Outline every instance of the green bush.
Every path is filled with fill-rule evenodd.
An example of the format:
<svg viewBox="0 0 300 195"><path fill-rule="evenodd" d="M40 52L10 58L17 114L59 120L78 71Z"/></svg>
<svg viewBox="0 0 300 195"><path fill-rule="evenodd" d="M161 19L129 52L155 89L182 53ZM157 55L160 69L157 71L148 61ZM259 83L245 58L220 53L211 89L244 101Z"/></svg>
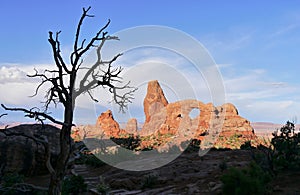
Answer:
<svg viewBox="0 0 300 195"><path fill-rule="evenodd" d="M229 169L226 173L221 176L221 180L223 183L223 194L236 195L243 194L265 194L267 191L267 184L271 181L271 177L268 173L263 171L256 163L252 162L249 166L249 167L242 169L235 168L233 167Z"/></svg>
<svg viewBox="0 0 300 195"><path fill-rule="evenodd" d="M85 164L89 165L93 167L101 167L107 164L105 163L92 154L87 155L84 157L86 157L85 160Z"/></svg>
<svg viewBox="0 0 300 195"><path fill-rule="evenodd" d="M80 175L76 176L72 175L71 177L66 178L63 182L62 191L62 195L77 194L88 191L87 190L87 184L84 183L84 178L81 176Z"/></svg>
<svg viewBox="0 0 300 195"><path fill-rule="evenodd" d="M200 149L201 141L197 139L191 139L193 140L189 140L187 141L182 143L183 146L186 146L186 144L189 144L185 150L185 152L190 152L190 153L194 152L198 152Z"/></svg>
<svg viewBox="0 0 300 195"><path fill-rule="evenodd" d="M137 137L133 135L129 135L128 137L122 138L117 138L111 137L110 139L116 143L117 144L124 148L131 150L136 150L140 145L141 139L138 135Z"/></svg>
<svg viewBox="0 0 300 195"><path fill-rule="evenodd" d="M227 161L224 157L224 161L223 159L222 161L219 165L219 169L220 168L222 172L228 168Z"/></svg>
<svg viewBox="0 0 300 195"><path fill-rule="evenodd" d="M287 120L287 124L280 128L279 133L277 132L273 133L273 137L271 141L271 143L273 147L274 152L273 157L274 166L275 166L277 170L296 169L300 169L300 133L295 133L295 125Z"/></svg>
<svg viewBox="0 0 300 195"><path fill-rule="evenodd" d="M2 183L3 187L11 187L15 184L19 183L23 183L24 181L24 176L22 175L17 174L19 173L8 173L4 175L2 179Z"/></svg>
<svg viewBox="0 0 300 195"><path fill-rule="evenodd" d="M247 141L241 145L240 148L240 149L245 150L250 150L254 148L251 144L251 141Z"/></svg>
<svg viewBox="0 0 300 195"><path fill-rule="evenodd" d="M106 183L105 182L103 177L100 177L100 183L97 185L96 189L98 190L96 191L102 194L108 194L108 193L110 190L110 186Z"/></svg>

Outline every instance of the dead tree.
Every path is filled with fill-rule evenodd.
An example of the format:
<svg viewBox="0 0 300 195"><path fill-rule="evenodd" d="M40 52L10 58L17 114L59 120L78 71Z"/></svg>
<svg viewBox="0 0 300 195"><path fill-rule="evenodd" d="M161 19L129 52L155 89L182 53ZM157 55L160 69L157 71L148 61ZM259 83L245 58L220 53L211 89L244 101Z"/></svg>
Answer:
<svg viewBox="0 0 300 195"><path fill-rule="evenodd" d="M92 90L98 87L105 87L112 95L113 101L119 106L121 111L124 111L133 98L133 94L136 88L130 87L130 83L123 83L120 74L123 69L120 67L114 68L113 63L123 54L117 54L111 59L106 61L101 58L101 51L106 41L119 39L115 36L110 36L106 30L110 23L110 20L101 28L88 43L86 39L80 40L80 35L83 22L85 19L94 16L88 14L90 8L83 8L83 12L77 26L72 53L70 55L70 64L67 64L61 53L61 48L59 38L61 31L54 33L50 31L48 40L51 46L55 64L55 68L51 70L45 70L41 73L36 70L35 74L27 76L34 78L40 78L41 82L37 87L34 95L36 95L44 84L50 84L45 96L44 108L42 111L36 108L27 109L23 108L11 108L1 104L5 110L16 111L20 111L24 112L26 117L33 118L43 123L44 119L61 125L60 138L60 151L56 166L48 165L51 176L49 187L49 194L60 194L62 183L71 151L71 128L73 125L73 115L76 102L76 98L82 94L88 94L93 101L98 101L92 94ZM59 121L52 117L47 111L51 104L62 104L64 109L64 116L63 121ZM86 70L86 67L81 67L84 61L84 55L96 46L97 58ZM75 83L78 73L85 70L83 78L78 85ZM125 88L126 92L121 94Z"/></svg>

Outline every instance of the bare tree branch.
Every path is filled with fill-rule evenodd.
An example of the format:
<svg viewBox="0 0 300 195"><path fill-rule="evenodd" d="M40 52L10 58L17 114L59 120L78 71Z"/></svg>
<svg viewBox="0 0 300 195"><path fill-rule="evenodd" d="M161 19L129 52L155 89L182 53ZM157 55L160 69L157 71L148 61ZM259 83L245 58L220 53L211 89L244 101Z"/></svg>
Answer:
<svg viewBox="0 0 300 195"><path fill-rule="evenodd" d="M52 86L46 92L45 99L47 100L43 103L45 103L45 110L46 112L48 108L50 103L53 102L56 106L57 102L61 102L64 106L66 103L66 91L63 90L59 83L58 83L60 79L59 76L53 76L49 78L46 74L47 72L55 74L56 73L60 71L54 70L45 70L43 74L39 74L37 70L35 68L35 74L26 76L33 78L37 77L41 78L41 82L37 87L34 94L30 97L33 97L37 95L41 87L46 83L50 83ZM63 76L65 75L67 74L63 74Z"/></svg>
<svg viewBox="0 0 300 195"><path fill-rule="evenodd" d="M2 114L0 116L1 119L3 116L9 115L6 113Z"/></svg>
<svg viewBox="0 0 300 195"><path fill-rule="evenodd" d="M55 171L52 165L50 159L51 161L51 153L48 140L46 136L41 136L35 135L35 137L29 135L24 133L25 132L12 132L6 129L4 131L0 131L0 133L2 133L6 136L20 136L28 138L32 140L37 144L39 144L38 143L43 145L45 150L46 160L46 165L51 175L55 173Z"/></svg>
<svg viewBox="0 0 300 195"><path fill-rule="evenodd" d="M49 36L48 40L52 47L53 52L53 56L58 69L59 69L59 72L62 73L62 67L66 73L71 73L70 69L69 71L60 53L61 52L60 47L60 43L58 39L61 31L59 31L56 33L55 40L53 37L53 32L49 31Z"/></svg>
<svg viewBox="0 0 300 195"><path fill-rule="evenodd" d="M77 26L77 30L75 35L74 50L70 57L71 63L73 67L71 68L74 70L78 70L78 62L82 56L84 54L93 47L95 42L98 41L105 39L107 32L104 32L105 29L109 26L110 22L110 20L102 27L90 41L85 47L84 44L86 40L86 39L83 40L80 47L78 49L78 45L80 33L83 22L86 17L94 17L93 15L89 15L88 12L89 11L91 7L88 7L88 9L84 9L83 7L83 13L81 17ZM102 33L102 37L101 35Z"/></svg>
<svg viewBox="0 0 300 195"><path fill-rule="evenodd" d="M60 151L55 170L51 169L51 178L49 186L50 194L59 194L62 182L70 155L71 149L71 128L73 125L74 110L77 97L82 94L88 94L93 101L99 101L93 95L93 90L99 87L107 88L112 95L112 101L119 105L121 111L125 112L128 104L132 102L133 94L137 89L130 86L130 81L124 84L121 74L124 68L120 67L114 67L113 65L122 54L118 54L109 60L102 60L101 51L106 41L113 40L120 40L115 36L110 36L106 30L110 23L110 20L101 28L97 31L95 35L89 40L84 39L80 41L80 36L83 23L85 19L93 16L88 13L91 7L86 8L88 9L83 8L83 12L78 23L75 35L73 50L69 56L70 64L65 63L61 53L61 48L59 39L60 31L55 34L51 31L48 32L48 42L50 43L55 64L55 68L51 70L46 69L41 73L36 70L33 75L27 75L28 77L42 79L35 90L34 97L38 94L43 87L47 87L44 99L44 111L42 112L37 108L26 109L24 108L15 108L7 107L1 103L1 105L5 110L14 111L20 111L25 113L25 117L33 118L43 124L45 119L57 124L62 125L60 133ZM59 121L53 118L47 111L50 105L54 104L55 106L59 103L63 105L64 111L64 121ZM84 61L85 54L93 48L96 48L96 58L89 69L80 68ZM82 78L76 87L76 82L78 71L86 69Z"/></svg>
<svg viewBox="0 0 300 195"><path fill-rule="evenodd" d="M31 111L35 108L33 108L30 110L29 110L22 108L11 108L4 106L6 105L1 104L1 105L5 110L12 111L21 111L27 114L25 116L30 118L34 118L34 119L43 123L44 120L47 119L54 123L61 125L72 126L74 126L71 124L67 124L60 121L55 120L54 118L49 115L45 113L36 111ZM42 117L44 118L41 118Z"/></svg>
<svg viewBox="0 0 300 195"><path fill-rule="evenodd" d="M112 69L112 64L123 54L118 54L114 56L111 60L107 61L102 61L101 56L101 50L106 40L118 40L118 37L113 37L109 36L106 38L101 40L101 42L96 51L97 53L97 60L92 67L88 69L83 78L80 82L78 90L74 93L76 97L83 93L88 93L91 99L97 102L98 100L94 98L91 94L91 90L99 86L105 87L105 86L109 87L109 91L113 96L113 101L120 106L120 111L125 112L125 109L127 109L127 104L132 102L133 94L137 89L129 86L130 82L122 86L117 86L113 83L122 83L122 77L120 77L120 73L123 71L123 67L119 67ZM119 95L119 90L124 89L131 89L122 95Z"/></svg>

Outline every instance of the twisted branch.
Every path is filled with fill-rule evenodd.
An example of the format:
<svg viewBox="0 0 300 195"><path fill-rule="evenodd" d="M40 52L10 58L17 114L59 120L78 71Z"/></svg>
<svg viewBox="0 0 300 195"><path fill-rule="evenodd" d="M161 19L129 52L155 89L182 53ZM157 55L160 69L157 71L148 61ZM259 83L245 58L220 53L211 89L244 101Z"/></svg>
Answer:
<svg viewBox="0 0 300 195"><path fill-rule="evenodd" d="M3 104L0 105L6 110L11 111L21 111L27 114L24 116L27 117L32 118L44 124L43 121L47 119L54 123L67 126L74 126L71 124L67 124L63 122L59 121L55 119L49 115L43 112L35 111L34 112L35 107L30 109L30 110L23 108L13 108L7 107Z"/></svg>
<svg viewBox="0 0 300 195"><path fill-rule="evenodd" d="M13 132L7 130L7 129L4 131L0 131L2 133L6 136L20 136L28 138L32 140L36 143L39 143L43 145L45 149L46 161L46 165L50 173L50 174L54 174L55 172L50 160L51 160L51 153L49 145L49 142L46 136L41 136L35 135L35 137L29 135L24 133L25 132Z"/></svg>

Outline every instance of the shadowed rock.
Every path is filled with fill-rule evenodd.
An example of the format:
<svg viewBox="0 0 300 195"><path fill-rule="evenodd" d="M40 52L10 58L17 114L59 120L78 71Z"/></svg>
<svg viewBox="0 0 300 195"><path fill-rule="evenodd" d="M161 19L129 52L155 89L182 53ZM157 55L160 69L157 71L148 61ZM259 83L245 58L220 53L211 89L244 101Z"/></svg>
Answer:
<svg viewBox="0 0 300 195"><path fill-rule="evenodd" d="M3 174L7 172L17 172L23 174L27 176L43 174L48 173L48 170L46 166L46 160L45 149L43 145L34 141L33 139L27 138L30 137L37 138L41 136L45 136L48 140L51 153L51 161L55 166L55 161L58 155L60 149L59 144L59 135L60 129L51 125L44 125L44 127L39 124L26 124L0 130L0 174ZM4 132L8 134L17 134L19 135L7 136L4 133ZM21 134L28 136L26 137L19 134Z"/></svg>

